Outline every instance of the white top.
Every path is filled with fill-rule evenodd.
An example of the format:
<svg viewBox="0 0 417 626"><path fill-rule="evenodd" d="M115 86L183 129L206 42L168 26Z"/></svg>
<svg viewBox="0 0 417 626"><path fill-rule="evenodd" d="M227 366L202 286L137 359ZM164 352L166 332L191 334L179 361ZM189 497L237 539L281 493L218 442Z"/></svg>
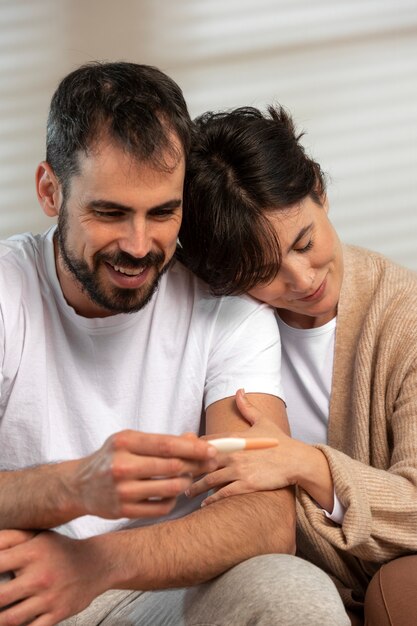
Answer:
<svg viewBox="0 0 417 626"><path fill-rule="evenodd" d="M55 270L52 228L43 235L24 234L0 243L0 468L13 469L85 456L99 448L111 433L127 428L150 432L181 434L186 431L199 432L202 409L220 399L234 395L238 388L283 397L280 379L280 342L276 322L270 309L246 297L216 298L210 296L206 286L176 262L161 279L159 288L149 304L137 313L89 319L80 316L65 302ZM126 526L127 520L114 521L85 516L68 524L60 530L72 536L83 537ZM199 506L199 501L183 500L171 516L176 517Z"/></svg>
<svg viewBox="0 0 417 626"><path fill-rule="evenodd" d="M277 316L278 324L281 336L282 348L282 377L286 398L288 416L293 437L310 444L327 442L327 430L331 389L336 317L321 327L306 329L290 327Z"/></svg>
<svg viewBox="0 0 417 626"><path fill-rule="evenodd" d="M306 329L295 328L286 324L277 313L277 319L281 337L282 347L282 381L285 392L288 417L292 436L308 444L327 443L327 433L332 376L336 323L336 317L318 328ZM335 492L334 497L334 507L332 512L324 511L325 515L337 523L342 523L344 515L344 509Z"/></svg>

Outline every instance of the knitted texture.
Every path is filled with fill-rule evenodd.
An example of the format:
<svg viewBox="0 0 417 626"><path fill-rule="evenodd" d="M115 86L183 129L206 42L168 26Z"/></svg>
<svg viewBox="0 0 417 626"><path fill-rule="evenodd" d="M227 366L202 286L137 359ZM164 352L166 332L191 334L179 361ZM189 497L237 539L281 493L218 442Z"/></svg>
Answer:
<svg viewBox="0 0 417 626"><path fill-rule="evenodd" d="M352 607L362 603L369 580L382 563L404 554L417 552L417 274L399 266L378 254L352 246L344 246L344 277L338 309L335 350L328 430L328 445L318 445L328 459L338 497L346 509L343 525L338 526L324 516L313 500L302 490L298 489L297 500L298 523L297 540L299 554L319 566L332 576L347 606Z"/></svg>

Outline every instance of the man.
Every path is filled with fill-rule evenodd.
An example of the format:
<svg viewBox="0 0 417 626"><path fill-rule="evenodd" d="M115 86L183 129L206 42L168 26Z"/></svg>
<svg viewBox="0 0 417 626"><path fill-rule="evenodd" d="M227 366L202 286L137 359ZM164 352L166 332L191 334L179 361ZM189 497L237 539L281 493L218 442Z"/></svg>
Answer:
<svg viewBox="0 0 417 626"><path fill-rule="evenodd" d="M203 407L207 434L246 428L232 398L238 386L245 386L253 404L287 429L279 378L279 341L271 311L245 298L212 299L204 284L173 260L181 218L185 161L190 143L190 119L180 90L174 82L155 68L127 63L90 64L72 72L60 84L52 100L48 123L46 160L39 165L36 178L39 202L47 215L58 218L58 225L41 236L22 235L3 242L0 249L1 339L2 361L0 437L2 468L0 479L0 573L12 572L11 579L0 587L0 624L53 625L78 612L71 624L194 624L220 612L227 623L269 623L268 597L275 603L283 583L274 581L279 556L257 554L294 552L294 504L291 490L240 496L207 508L182 496L192 477L213 469L222 458L214 459L214 448L197 437ZM200 585L230 570L215 582Z"/></svg>

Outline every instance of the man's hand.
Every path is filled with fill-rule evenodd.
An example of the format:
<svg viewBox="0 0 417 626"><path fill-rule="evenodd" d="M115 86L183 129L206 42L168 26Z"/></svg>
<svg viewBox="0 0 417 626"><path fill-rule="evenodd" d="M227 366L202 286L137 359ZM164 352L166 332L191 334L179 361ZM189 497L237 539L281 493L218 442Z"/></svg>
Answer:
<svg viewBox="0 0 417 626"><path fill-rule="evenodd" d="M193 434L186 434L181 436L148 434L126 429L109 437L98 451L84 458L9 472L0 472L0 528L31 529L45 529L52 528L86 514L97 515L107 519L153 517L167 514L174 508L177 496L189 487L193 477L212 471L217 466L215 449L208 442L200 440Z"/></svg>
<svg viewBox="0 0 417 626"><path fill-rule="evenodd" d="M83 512L111 519L123 517L138 518L160 516L169 513L175 505L175 498L189 488L194 477L213 470L218 464L213 458L216 454L215 449L191 434L179 436L147 434L131 430L125 430L110 437L98 451L85 459L81 459L71 479L71 493Z"/></svg>
<svg viewBox="0 0 417 626"><path fill-rule="evenodd" d="M49 531L36 534L30 532L12 531L0 531L0 573L12 570L16 576L8 582L0 584L0 626L30 624L30 626L51 626L87 607L94 598L105 590L100 578L97 574L97 555L90 553L86 548L83 541L73 540Z"/></svg>

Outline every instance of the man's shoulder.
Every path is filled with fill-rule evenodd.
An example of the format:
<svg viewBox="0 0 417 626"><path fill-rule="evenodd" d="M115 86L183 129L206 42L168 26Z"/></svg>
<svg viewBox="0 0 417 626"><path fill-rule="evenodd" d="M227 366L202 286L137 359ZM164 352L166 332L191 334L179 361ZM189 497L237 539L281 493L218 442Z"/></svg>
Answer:
<svg viewBox="0 0 417 626"><path fill-rule="evenodd" d="M175 260L169 270L167 279L173 293L180 299L181 290L189 293L195 303L199 302L208 309L214 309L218 311L224 311L224 314L241 311L248 313L267 309L272 316L272 313L266 305L257 301L248 295L219 296L213 295L208 285L201 279L195 275L179 261Z"/></svg>
<svg viewBox="0 0 417 626"><path fill-rule="evenodd" d="M37 282L38 284L40 268L43 264L42 260L44 255L44 250L46 235L34 235L30 233L23 233L0 241L0 289L2 297L6 293L8 302L12 301L13 297L17 297L19 292L23 293L29 289L32 291Z"/></svg>
<svg viewBox="0 0 417 626"><path fill-rule="evenodd" d="M212 323L216 320L216 325L225 329L253 319L255 324L260 324L269 319L276 325L274 314L271 308L244 294L236 296L216 296L211 293L209 286L178 261L176 260L171 267L167 277L167 281L164 292L161 296L165 301L165 307L168 301L178 309L184 312L192 310L194 322L198 320L202 323L206 321Z"/></svg>
<svg viewBox="0 0 417 626"><path fill-rule="evenodd" d="M13 235L6 239L0 240L0 259L5 259L7 262L21 264L19 263L24 262L40 253L44 244L44 241L48 239L48 232L43 234L33 234L29 232Z"/></svg>

